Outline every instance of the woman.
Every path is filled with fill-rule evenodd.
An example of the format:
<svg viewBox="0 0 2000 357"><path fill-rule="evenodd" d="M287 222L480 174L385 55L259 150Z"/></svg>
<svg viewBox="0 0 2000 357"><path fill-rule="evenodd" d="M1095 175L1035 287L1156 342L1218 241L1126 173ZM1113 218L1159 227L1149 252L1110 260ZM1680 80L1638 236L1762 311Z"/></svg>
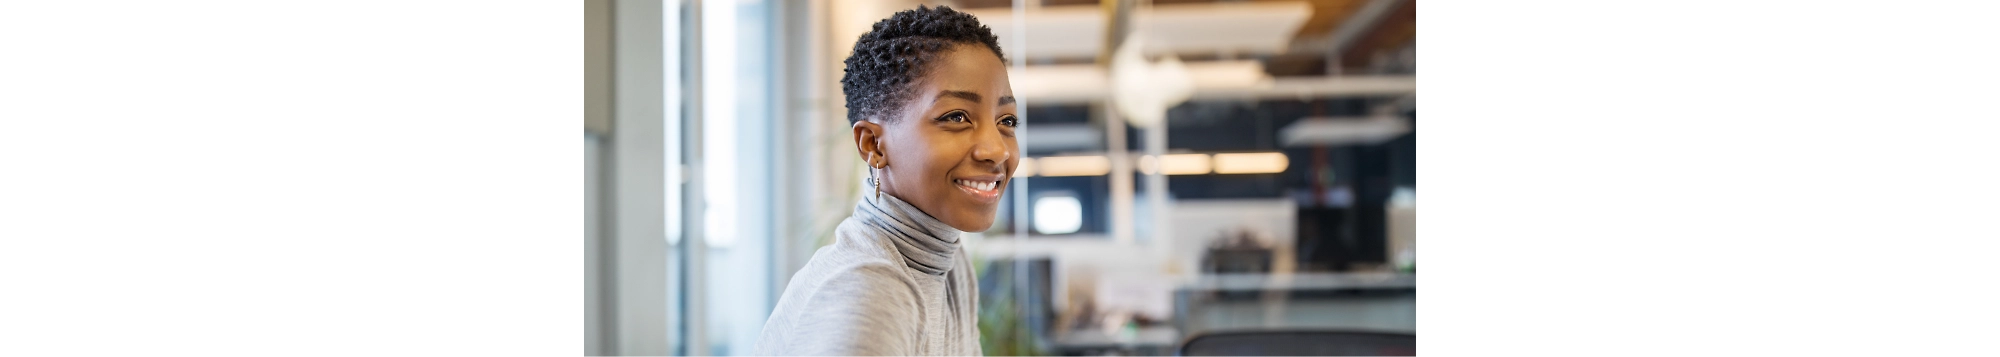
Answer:
<svg viewBox="0 0 2000 357"><path fill-rule="evenodd" d="M842 81L856 149L869 168L872 189L836 229L834 244L820 249L790 281L763 330L756 355L981 355L976 319L976 281L960 239L964 231L983 231L992 226L1000 194L1005 190L1019 158L1014 129L1019 124L1002 53L995 36L972 16L944 7L920 8L894 14L860 37L848 59Z"/></svg>

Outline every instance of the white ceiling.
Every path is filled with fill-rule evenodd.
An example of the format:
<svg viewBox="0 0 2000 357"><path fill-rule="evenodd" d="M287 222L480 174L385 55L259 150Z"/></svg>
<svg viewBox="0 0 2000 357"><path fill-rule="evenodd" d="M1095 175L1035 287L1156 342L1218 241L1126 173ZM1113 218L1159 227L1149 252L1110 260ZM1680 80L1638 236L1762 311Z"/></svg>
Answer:
<svg viewBox="0 0 2000 357"><path fill-rule="evenodd" d="M1132 29L1143 37L1147 53L1204 53L1274 54L1285 51L1293 35L1310 16L1313 9L1305 2L1257 2L1159 5L1134 9ZM1017 25L1012 10L1005 8L967 10L998 35L1004 51L1014 58L1096 58L1104 41L1105 22L1102 9L1096 5L1042 7L1028 12L1024 18L1026 50L1014 48Z"/></svg>

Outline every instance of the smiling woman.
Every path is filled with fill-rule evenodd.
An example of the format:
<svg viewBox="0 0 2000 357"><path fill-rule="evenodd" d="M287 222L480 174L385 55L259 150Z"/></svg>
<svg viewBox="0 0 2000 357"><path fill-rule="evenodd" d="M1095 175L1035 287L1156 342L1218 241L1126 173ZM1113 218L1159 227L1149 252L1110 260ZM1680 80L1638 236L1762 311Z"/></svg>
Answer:
<svg viewBox="0 0 2000 357"><path fill-rule="evenodd" d="M994 222L999 199L1020 159L1015 132L1019 120L997 36L971 16L945 7L921 7L894 14L860 37L847 60L843 82L856 152L868 164L872 189L836 229L834 244L820 249L790 281L765 326L755 352L762 355L981 355L976 317L977 304L973 268L959 241L964 232L987 230Z"/></svg>

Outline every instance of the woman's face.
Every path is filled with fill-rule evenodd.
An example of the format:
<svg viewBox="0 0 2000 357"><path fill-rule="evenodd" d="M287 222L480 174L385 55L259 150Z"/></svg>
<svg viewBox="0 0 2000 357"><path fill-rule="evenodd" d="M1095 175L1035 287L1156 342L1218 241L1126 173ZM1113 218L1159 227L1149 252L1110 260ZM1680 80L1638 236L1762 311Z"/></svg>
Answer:
<svg viewBox="0 0 2000 357"><path fill-rule="evenodd" d="M856 139L864 159L881 166L882 191L910 203L926 213L959 230L971 232L985 231L993 224L1000 195L1007 187L1018 161L1016 130L1019 121L1005 66L993 52L980 45L960 45L941 55L927 75L914 81L916 92L905 106L899 118L881 124L865 121L855 123ZM872 136L867 131L879 132L879 157L868 158L877 148L867 148Z"/></svg>

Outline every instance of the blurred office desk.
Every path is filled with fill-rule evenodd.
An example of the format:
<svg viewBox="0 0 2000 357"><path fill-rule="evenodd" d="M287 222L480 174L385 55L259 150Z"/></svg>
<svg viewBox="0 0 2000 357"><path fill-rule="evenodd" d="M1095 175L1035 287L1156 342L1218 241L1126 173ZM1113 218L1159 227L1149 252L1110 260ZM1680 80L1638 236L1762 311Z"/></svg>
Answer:
<svg viewBox="0 0 2000 357"><path fill-rule="evenodd" d="M1415 333L1415 275L1401 273L1297 273L1293 274L1207 274L1175 290L1175 326L1186 335L1212 331L1287 328L1330 328Z"/></svg>
<svg viewBox="0 0 2000 357"><path fill-rule="evenodd" d="M1057 355L1172 355L1181 341L1181 335L1177 329L1168 326L1138 327L1134 333L1119 335L1108 334L1102 329L1082 329L1072 330L1056 338L1055 345Z"/></svg>

